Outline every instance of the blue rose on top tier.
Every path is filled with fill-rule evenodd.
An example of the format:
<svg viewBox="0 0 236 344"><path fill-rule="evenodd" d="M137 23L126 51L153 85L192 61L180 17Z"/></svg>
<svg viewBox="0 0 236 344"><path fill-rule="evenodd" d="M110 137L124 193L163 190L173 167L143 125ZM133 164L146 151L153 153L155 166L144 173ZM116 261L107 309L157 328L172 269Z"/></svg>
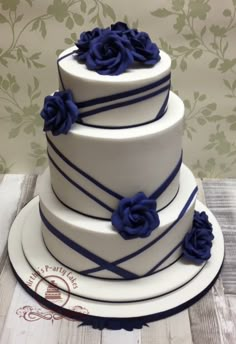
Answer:
<svg viewBox="0 0 236 344"><path fill-rule="evenodd" d="M133 48L133 52L134 60L145 64L146 65L155 65L160 59L160 52L156 44L152 42L148 34L144 32L138 32L134 30L131 33L130 37L130 41Z"/></svg>
<svg viewBox="0 0 236 344"><path fill-rule="evenodd" d="M85 62L88 50L89 50L91 41L99 36L103 33L105 29L96 28L92 30L84 32L81 33L80 38L75 44L79 49L77 53L78 53L78 57L81 62Z"/></svg>
<svg viewBox="0 0 236 344"><path fill-rule="evenodd" d="M214 238L212 231L212 224L209 222L207 214L204 212L198 213L200 212L195 211L194 215L193 224L191 231L186 234L184 239L183 246L183 256L187 259L197 264L201 264L207 260L211 257L211 253L212 241Z"/></svg>
<svg viewBox="0 0 236 344"><path fill-rule="evenodd" d="M79 110L76 104L74 103L72 94L70 90L62 91L55 92L53 96L46 96L44 102L44 106L40 114L44 121L44 131L51 131L54 136L62 134L67 134L70 129L72 125L79 117Z"/></svg>
<svg viewBox="0 0 236 344"><path fill-rule="evenodd" d="M89 69L94 70L98 73L104 75L118 75L124 72L133 62L133 57L131 51L132 47L128 39L124 36L119 36L116 32L108 31L104 31L101 35L91 41L90 48L87 54L86 59L86 64Z"/></svg>
<svg viewBox="0 0 236 344"><path fill-rule="evenodd" d="M80 39L75 43L78 48L77 54L78 60L86 64L87 68L103 75L118 75L126 71L133 63L135 61L142 64L151 66L157 63L160 59L160 52L156 44L152 42L148 34L144 32L140 32L136 29L130 29L126 23L122 22L118 22L105 29L96 28L91 31L84 32L80 35Z"/></svg>
<svg viewBox="0 0 236 344"><path fill-rule="evenodd" d="M113 212L111 220L112 224L122 237L127 240L134 239L139 237L144 238L149 236L153 230L159 226L160 222L159 217L156 211L156 201L152 199L147 198L143 192L139 192L134 196L130 198L123 198L120 202L117 209Z"/></svg>

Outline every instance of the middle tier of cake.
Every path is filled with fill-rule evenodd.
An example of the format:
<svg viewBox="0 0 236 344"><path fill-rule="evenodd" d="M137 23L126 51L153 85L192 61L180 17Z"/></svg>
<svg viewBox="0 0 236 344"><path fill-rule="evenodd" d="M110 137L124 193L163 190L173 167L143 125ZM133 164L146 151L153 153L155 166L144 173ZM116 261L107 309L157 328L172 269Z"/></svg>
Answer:
<svg viewBox="0 0 236 344"><path fill-rule="evenodd" d="M123 279L133 279L147 276L160 271L174 263L182 254L182 244L185 235L192 227L197 190L196 182L194 177L190 170L183 164L180 171L180 181L179 192L172 202L158 213L160 220L160 224L147 238L138 238L130 240L124 240L111 224L111 221L100 220L79 214L65 207L55 196L51 188L49 171L47 170L41 178L41 183L39 187L40 205L40 213L42 221L42 232L46 247L57 260L64 265L82 274L90 276L102 278Z"/></svg>
<svg viewBox="0 0 236 344"><path fill-rule="evenodd" d="M182 142L184 111L184 105L180 98L171 91L166 114L159 120L149 124L127 129L116 129L112 130L93 128L79 124L75 124L67 135L54 136L50 133L47 133L49 164L51 176L51 182L54 193L63 204L77 212L98 218L109 219L111 215L111 210L116 209L120 198L131 197L140 191L144 192L148 197L158 189L163 189L157 200L157 210L164 208L175 198L179 187L179 171L182 159Z"/></svg>

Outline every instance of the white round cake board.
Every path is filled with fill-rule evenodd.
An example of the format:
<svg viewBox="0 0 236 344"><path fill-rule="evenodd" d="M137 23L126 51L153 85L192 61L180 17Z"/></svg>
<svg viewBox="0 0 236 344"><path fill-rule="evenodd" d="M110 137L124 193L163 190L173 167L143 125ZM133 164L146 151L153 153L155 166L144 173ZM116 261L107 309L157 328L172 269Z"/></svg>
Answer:
<svg viewBox="0 0 236 344"><path fill-rule="evenodd" d="M219 273L223 262L224 254L224 242L222 233L219 225L213 214L201 203L197 201L196 210L206 212L213 227L214 239L210 258L205 265L199 267L180 260L168 268L152 276L130 281L107 281L83 276L65 267L52 257L44 246L41 234L41 225L38 210L39 197L36 197L24 207L15 220L11 228L8 241L8 251L13 270L18 280L25 289L42 304L68 316L79 318L83 314L94 317L111 318L130 318L147 317L147 321L154 321L174 314L190 306L206 293L213 284ZM53 294L52 289L53 285L57 287L57 292Z"/></svg>

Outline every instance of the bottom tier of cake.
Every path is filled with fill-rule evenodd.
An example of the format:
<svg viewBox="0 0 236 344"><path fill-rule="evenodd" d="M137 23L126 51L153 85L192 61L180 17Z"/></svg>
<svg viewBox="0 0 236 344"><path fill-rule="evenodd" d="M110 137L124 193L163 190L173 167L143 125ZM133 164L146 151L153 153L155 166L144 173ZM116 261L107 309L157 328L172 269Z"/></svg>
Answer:
<svg viewBox="0 0 236 344"><path fill-rule="evenodd" d="M168 267L179 259L182 254L182 245L185 234L192 228L193 214L195 205L197 190L196 182L191 172L186 166L182 165L180 173L180 183L178 193L173 201L165 208L159 212L160 224L147 238L138 238L130 240L124 240L120 235L113 227L110 221L99 220L78 214L62 205L55 196L51 188L49 171L47 170L41 178L40 189L40 213L42 221L42 231L45 244L51 254L60 262L64 265L82 274L89 276L106 279L136 279L142 277L146 277L159 272Z"/></svg>

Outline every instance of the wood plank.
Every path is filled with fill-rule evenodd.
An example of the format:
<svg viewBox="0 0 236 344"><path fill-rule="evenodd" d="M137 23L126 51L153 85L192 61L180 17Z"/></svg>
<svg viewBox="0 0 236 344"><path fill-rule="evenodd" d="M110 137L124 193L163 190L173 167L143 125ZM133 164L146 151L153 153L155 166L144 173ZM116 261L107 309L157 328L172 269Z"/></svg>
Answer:
<svg viewBox="0 0 236 344"><path fill-rule="evenodd" d="M11 303L8 311L7 316L0 340L0 344L22 344L31 343L38 344L47 343L54 344L58 343L58 336L60 324L60 320L54 320L47 309L43 309L27 292L17 283ZM31 317L32 311L35 314L40 313L40 311L48 314L48 320L36 315ZM25 308L28 305L28 309L33 308L32 310L27 312ZM35 320L33 321L33 317Z"/></svg>
<svg viewBox="0 0 236 344"><path fill-rule="evenodd" d="M115 331L111 330L103 330L102 333L102 337L101 344L122 344L120 343L129 344L141 344L141 330L136 329L132 331L132 332L124 330Z"/></svg>
<svg viewBox="0 0 236 344"><path fill-rule="evenodd" d="M9 306L10 305L16 284L16 280L11 270L9 259L7 255L7 239L10 228L15 216L20 210L32 197L36 180L36 176L28 176L26 177L22 175L9 175L11 176L6 175L0 186L0 194L1 212L0 216L1 222L1 238L3 233L5 233L4 242L2 239L2 251L0 268L0 334L4 325L6 318ZM11 197L11 198L5 196L7 189ZM6 218L4 214L7 214Z"/></svg>
<svg viewBox="0 0 236 344"><path fill-rule="evenodd" d="M4 263L6 259L7 252L6 248L8 235L11 225L15 217L20 196L21 192L21 187L24 179L24 175L5 175L1 182L0 187L0 205L1 203L0 212L1 225L0 232L1 232L0 239L0 274Z"/></svg>
<svg viewBox="0 0 236 344"><path fill-rule="evenodd" d="M58 344L88 344L86 343L93 344L101 344L101 338L102 332L99 330L94 329L88 326L80 326L79 327L80 323L76 321L70 321L66 319L62 319L60 323L60 327L58 337L59 337L58 342Z"/></svg>
<svg viewBox="0 0 236 344"><path fill-rule="evenodd" d="M152 344L156 343L167 344L171 343L172 344L192 344L192 338L190 326L189 316L187 310L184 311L166 319L161 320L157 322L149 323L149 327L143 327L141 334L141 343L146 344Z"/></svg>
<svg viewBox="0 0 236 344"><path fill-rule="evenodd" d="M225 290L225 294L236 294L236 249L235 251L236 243L236 211L235 213L236 205L236 179L232 180L208 180L203 183L206 194L206 200L207 204L210 208L216 217L221 227L224 236L225 244L225 254L224 267L222 271L222 275L223 283Z"/></svg>

